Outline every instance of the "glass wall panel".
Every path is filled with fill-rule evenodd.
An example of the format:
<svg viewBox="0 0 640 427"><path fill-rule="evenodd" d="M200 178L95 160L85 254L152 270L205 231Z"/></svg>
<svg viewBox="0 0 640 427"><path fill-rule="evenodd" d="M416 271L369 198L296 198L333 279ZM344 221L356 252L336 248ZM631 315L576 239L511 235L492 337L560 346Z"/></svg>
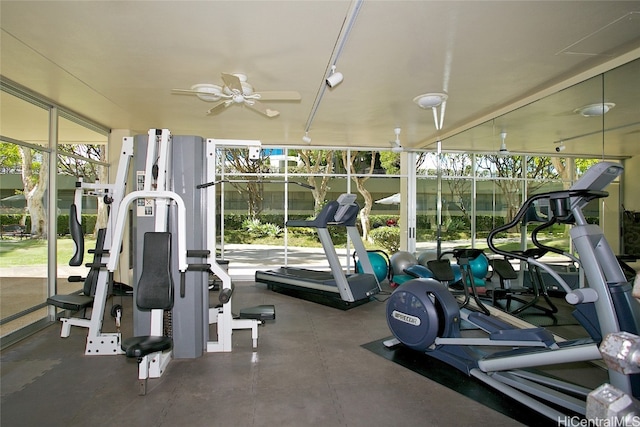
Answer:
<svg viewBox="0 0 640 427"><path fill-rule="evenodd" d="M86 190L76 213L81 213L80 221L84 235L84 262L79 266L70 266L69 262L75 253L75 245L70 235L69 218L76 190L76 183L80 178L87 184L109 183L107 160L107 135L81 125L65 117L58 118L57 200L57 275L58 293L80 292L83 282L70 282L66 279L71 276L86 276L88 268L84 265L92 260L88 251L95 248L97 230L106 227L107 217L107 207L102 196L90 196Z"/></svg>
<svg viewBox="0 0 640 427"><path fill-rule="evenodd" d="M329 270L329 263L318 237L317 229L312 227L287 227L286 265L296 267L323 270ZM302 220L311 219L317 215L314 208L321 203L308 196L312 193L307 189L288 186L290 206L295 204L298 208L294 213L290 213L289 220L298 219ZM354 264L348 257L347 238L344 227L333 227L328 227L332 241L343 267ZM337 199L340 194L347 192L348 181L345 176L329 177L326 183L327 191L321 209L328 202ZM294 175L289 179L297 179Z"/></svg>
<svg viewBox="0 0 640 427"><path fill-rule="evenodd" d="M68 284L67 279L68 274L81 275L86 269L82 266L79 271L70 271L66 265L71 255L73 245L68 238L68 210L73 198L76 176L84 175L89 182L108 181L107 164L103 162L107 140L108 130L53 105L28 90L3 80L0 95L0 126L2 133L0 144L0 225L2 229L0 245L0 332L3 347L49 323L51 313L45 302L51 291L59 287L59 293L78 290L78 283ZM100 203L86 203L86 209L94 218L89 228L89 241L95 226L100 224ZM62 154L56 163L51 157L51 146L59 141ZM50 133L51 119L56 120L57 132ZM53 198L49 193L51 187L59 190ZM56 252L57 263L49 257L55 248ZM52 226L51 215L57 215L57 222ZM49 277L53 265L56 272L55 277ZM50 176L56 177L56 185L49 182ZM51 140L51 135L57 136L59 140ZM85 248L92 248L90 241Z"/></svg>
<svg viewBox="0 0 640 427"><path fill-rule="evenodd" d="M0 333L4 343L6 336L47 318L48 313L45 302L48 295L48 231L49 109L19 91L7 92L5 85L0 93L0 127L2 134L0 145Z"/></svg>
<svg viewBox="0 0 640 427"><path fill-rule="evenodd" d="M35 104L5 91L0 89L0 114L1 132L2 136L26 143L46 147L49 145L49 112L47 106Z"/></svg>
<svg viewBox="0 0 640 427"><path fill-rule="evenodd" d="M11 174L2 175L3 186L14 183L14 196L2 197L1 220L2 233L0 243L0 336L4 337L8 334L45 318L47 314L45 302L48 296L47 268L49 231L47 227L48 209L47 205L48 171L49 154L47 152L11 143L2 143L3 153L19 153L20 162L19 169L25 173L25 180L16 182L10 178Z"/></svg>
<svg viewBox="0 0 640 427"><path fill-rule="evenodd" d="M438 185L436 176L422 175L417 177L416 188L416 251L419 253L426 251L436 252L438 245Z"/></svg>

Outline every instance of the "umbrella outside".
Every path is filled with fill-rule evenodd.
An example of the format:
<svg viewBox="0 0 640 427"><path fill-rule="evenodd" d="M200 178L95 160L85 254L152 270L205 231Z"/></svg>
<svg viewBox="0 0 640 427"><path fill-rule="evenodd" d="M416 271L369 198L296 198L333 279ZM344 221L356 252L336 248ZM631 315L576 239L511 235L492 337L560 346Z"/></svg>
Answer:
<svg viewBox="0 0 640 427"><path fill-rule="evenodd" d="M26 199L24 195L25 194L17 194L10 196L0 199L0 203L4 206L11 207L15 207L22 208L26 207Z"/></svg>
<svg viewBox="0 0 640 427"><path fill-rule="evenodd" d="M397 193L392 195L375 201L375 203L380 204L390 205L395 204L400 204L400 193Z"/></svg>

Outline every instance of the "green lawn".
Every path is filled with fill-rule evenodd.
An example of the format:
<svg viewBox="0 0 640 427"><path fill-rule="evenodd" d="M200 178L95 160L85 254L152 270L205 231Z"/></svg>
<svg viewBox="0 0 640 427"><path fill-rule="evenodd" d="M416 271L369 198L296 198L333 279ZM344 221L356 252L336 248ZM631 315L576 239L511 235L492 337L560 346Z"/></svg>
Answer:
<svg viewBox="0 0 640 427"><path fill-rule="evenodd" d="M10 267L36 265L46 265L48 256L47 251L47 240L8 238L3 238L0 242L0 267ZM57 256L59 264L66 264L72 256L74 252L74 242L69 238L59 238L57 241ZM85 238L85 254L84 263L91 262L92 256L87 251L95 247L95 239Z"/></svg>
<svg viewBox="0 0 640 427"><path fill-rule="evenodd" d="M0 267L10 267L36 265L47 265L47 244L46 240L9 238L3 238L0 242ZM66 264L72 256L74 251L74 243L70 238L65 237L57 239L57 255L59 264ZM289 239L289 245L304 247L320 247L319 242L314 238L296 236ZM245 239L241 243L255 243L277 245L283 245L285 241L281 238L262 238L257 240ZM568 238L558 237L551 240L543 240L543 244L567 250ZM93 256L87 251L95 247L95 239L86 238L84 263L90 262ZM500 244L498 248L509 251L520 249L520 242L513 241ZM488 250L485 240L479 240L476 248ZM366 242L367 249L377 249L368 243ZM227 243L240 243L227 240Z"/></svg>

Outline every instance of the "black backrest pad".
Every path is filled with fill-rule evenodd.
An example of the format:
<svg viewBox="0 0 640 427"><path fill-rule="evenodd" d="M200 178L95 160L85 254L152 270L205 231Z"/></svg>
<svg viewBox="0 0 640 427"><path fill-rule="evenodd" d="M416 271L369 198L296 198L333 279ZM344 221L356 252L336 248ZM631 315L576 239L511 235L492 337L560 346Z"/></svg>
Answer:
<svg viewBox="0 0 640 427"><path fill-rule="evenodd" d="M84 295L93 297L95 295L100 268L101 260L103 252L105 240L106 232L105 228L98 229L96 243L93 258L93 262L89 264L90 268L84 281L83 288L83 293Z"/></svg>
<svg viewBox="0 0 640 427"><path fill-rule="evenodd" d="M167 310L172 308L174 300L173 283L171 272L171 233L167 232L147 232L144 236L144 240L142 270L141 276L137 286L136 303L138 308L147 310L156 309L162 309Z"/></svg>
<svg viewBox="0 0 640 427"><path fill-rule="evenodd" d="M79 266L82 264L84 252L84 236L81 224L78 218L76 205L72 204L70 208L69 221L69 229L71 237L75 244L75 252L69 262L69 266Z"/></svg>

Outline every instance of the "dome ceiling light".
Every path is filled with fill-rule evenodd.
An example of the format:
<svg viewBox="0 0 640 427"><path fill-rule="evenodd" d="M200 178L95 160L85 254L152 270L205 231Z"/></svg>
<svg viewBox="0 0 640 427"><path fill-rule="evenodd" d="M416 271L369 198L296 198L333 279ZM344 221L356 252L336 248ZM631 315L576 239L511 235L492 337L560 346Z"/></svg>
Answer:
<svg viewBox="0 0 640 427"><path fill-rule="evenodd" d="M579 114L585 117L594 117L601 116L605 114L613 108L617 104L610 102L604 103L597 103L588 105L575 109L573 113Z"/></svg>
<svg viewBox="0 0 640 427"><path fill-rule="evenodd" d="M442 129L446 104L448 97L447 93L439 92L435 92L431 93L428 93L417 96L413 100L420 108L427 109L431 109L433 113L436 130ZM440 116L438 119L438 114L437 110L440 106Z"/></svg>

